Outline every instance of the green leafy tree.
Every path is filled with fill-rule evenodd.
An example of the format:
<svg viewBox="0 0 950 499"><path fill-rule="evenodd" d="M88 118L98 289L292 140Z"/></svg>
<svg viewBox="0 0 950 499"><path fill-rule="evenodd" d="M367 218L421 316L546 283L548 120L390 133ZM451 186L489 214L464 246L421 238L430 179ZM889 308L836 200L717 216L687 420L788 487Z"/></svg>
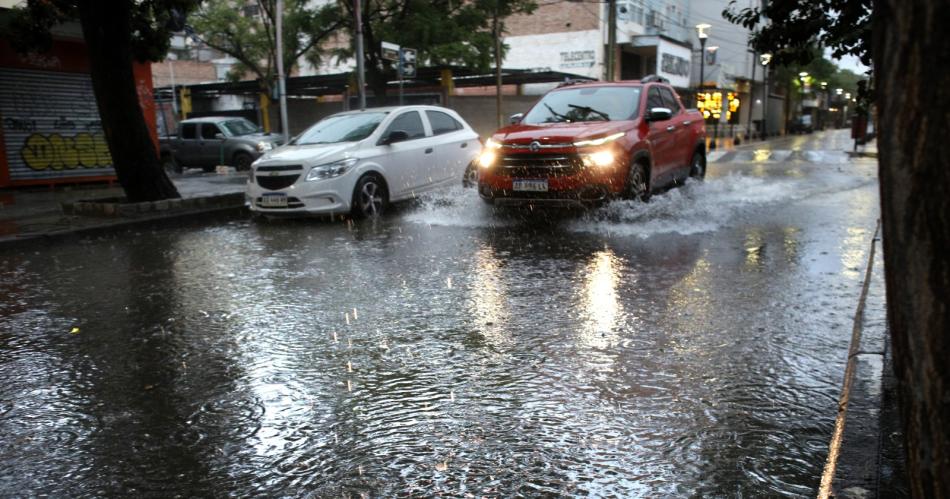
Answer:
<svg viewBox="0 0 950 499"><path fill-rule="evenodd" d="M487 15L476 3L457 0L366 0L361 2L365 66L367 83L377 97L386 95L386 83L395 76L395 64L382 58L381 42L386 41L418 50L417 59L421 65L457 64L487 71L491 64L493 40L490 32L486 31ZM352 2L340 0L338 4L344 14L345 28L351 40L355 40L354 14ZM339 48L334 54L341 59L352 59L355 55L355 42L348 47Z"/></svg>
<svg viewBox="0 0 950 499"><path fill-rule="evenodd" d="M189 17L189 22L195 36L207 45L227 54L238 61L228 77L234 80L241 80L249 71L260 82L262 90L271 95L276 84L277 68L276 37L276 0L259 0L250 3L232 0L206 0L201 7ZM340 9L334 3L315 7L306 0L285 0L283 18L283 66L289 75L303 58L314 65L318 65L324 56L324 43L334 35L342 23Z"/></svg>
<svg viewBox="0 0 950 499"><path fill-rule="evenodd" d="M184 14L195 7L198 2L191 0L119 0L108 2L92 0L29 0L25 6L14 9L10 29L15 48L22 52L49 50L52 43L51 29L61 23L78 19L82 28L89 55L92 84L106 140L109 146L117 176L130 202L149 201L179 197L177 190L162 168L142 112L133 74L133 61L161 61L167 52L171 33L183 19Z"/></svg>
<svg viewBox="0 0 950 499"><path fill-rule="evenodd" d="M502 70L505 48L502 42L502 38L506 32L504 21L509 17L516 14L531 14L537 7L537 3L531 0L476 0L476 7L490 19L491 34L493 41L493 52L496 80L496 120L499 127L503 126L502 105Z"/></svg>
<svg viewBox="0 0 950 499"><path fill-rule="evenodd" d="M807 47L815 43L832 48L835 56L854 55L873 68L873 88L863 87L863 95L871 99L877 110L880 188L888 316L905 433L910 485L913 497L950 497L950 362L950 226L950 111L950 38L942 32L950 23L950 11L943 0L773 0L758 8L738 9L733 5L723 13L726 18L755 30L752 42L756 50L774 52L777 61L810 61Z"/></svg>

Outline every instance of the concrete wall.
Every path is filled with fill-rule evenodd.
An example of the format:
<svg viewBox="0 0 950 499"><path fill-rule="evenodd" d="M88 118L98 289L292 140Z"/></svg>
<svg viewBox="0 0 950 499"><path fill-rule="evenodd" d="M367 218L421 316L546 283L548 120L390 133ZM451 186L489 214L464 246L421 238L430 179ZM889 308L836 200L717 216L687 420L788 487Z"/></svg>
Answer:
<svg viewBox="0 0 950 499"><path fill-rule="evenodd" d="M475 130L482 138L487 138L497 129L495 96L452 96L448 107L459 113ZM511 114L527 112L533 104L539 100L541 96L504 96L502 104L502 112L504 124L508 123L508 118Z"/></svg>
<svg viewBox="0 0 950 499"><path fill-rule="evenodd" d="M448 107L459 113L473 128L481 137L486 138L497 129L495 111L495 96L451 96ZM291 135L295 135L325 117L343 110L343 102L318 102L314 99L289 99L288 104L288 122ZM509 115L521 112L526 112L541 96L505 96L503 102L503 116L506 124ZM280 124L279 106L275 104L269 107L271 128L275 132L279 130Z"/></svg>

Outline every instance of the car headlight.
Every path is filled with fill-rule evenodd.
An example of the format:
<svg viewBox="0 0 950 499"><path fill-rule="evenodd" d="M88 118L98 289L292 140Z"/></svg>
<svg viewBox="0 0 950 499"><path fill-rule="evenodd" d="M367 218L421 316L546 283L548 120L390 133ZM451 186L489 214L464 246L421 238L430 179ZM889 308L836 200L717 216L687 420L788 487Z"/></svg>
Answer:
<svg viewBox="0 0 950 499"><path fill-rule="evenodd" d="M323 180L336 177L345 173L354 165L358 162L358 158L348 158L343 160L313 167L307 175L306 181L314 181Z"/></svg>
<svg viewBox="0 0 950 499"><path fill-rule="evenodd" d="M586 166L606 167L614 164L615 158L614 153L608 150L604 150L588 154L583 156L583 161Z"/></svg>
<svg viewBox="0 0 950 499"><path fill-rule="evenodd" d="M490 138L485 142L485 147L489 149L500 149L502 146L502 144L497 142Z"/></svg>
<svg viewBox="0 0 950 499"><path fill-rule="evenodd" d="M263 141L258 143L256 147L258 152L262 153L273 149L274 148L274 144L270 142L263 142Z"/></svg>
<svg viewBox="0 0 950 499"><path fill-rule="evenodd" d="M621 137L625 135L622 131L617 133L596 139L584 140L579 141L572 143L575 147L598 146L616 140Z"/></svg>

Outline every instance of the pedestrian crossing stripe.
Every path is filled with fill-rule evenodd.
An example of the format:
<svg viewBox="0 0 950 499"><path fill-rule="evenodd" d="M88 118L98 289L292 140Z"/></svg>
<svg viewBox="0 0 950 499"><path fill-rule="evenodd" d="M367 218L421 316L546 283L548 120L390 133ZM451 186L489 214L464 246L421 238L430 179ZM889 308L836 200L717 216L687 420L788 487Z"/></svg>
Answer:
<svg viewBox="0 0 950 499"><path fill-rule="evenodd" d="M856 160L847 151L839 150L774 150L760 149L753 150L711 151L707 153L707 162L714 163L736 162L743 163L761 163L800 162L833 164L848 163Z"/></svg>

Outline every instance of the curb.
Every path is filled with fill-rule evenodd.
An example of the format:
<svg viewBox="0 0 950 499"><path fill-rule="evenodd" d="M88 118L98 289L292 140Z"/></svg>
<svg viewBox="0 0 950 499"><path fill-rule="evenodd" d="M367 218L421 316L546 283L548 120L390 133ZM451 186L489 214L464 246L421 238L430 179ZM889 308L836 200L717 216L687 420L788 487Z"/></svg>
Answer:
<svg viewBox="0 0 950 499"><path fill-rule="evenodd" d="M161 225L165 222L178 222L182 219L200 215L217 216L247 212L243 193L228 194L190 198L175 201L189 201L184 203L171 203L167 200L154 202L126 204L135 208L119 209L115 206L121 203L97 201L83 201L62 204L65 216L74 218L81 218L90 225L22 234L0 239L0 250L66 239L73 237L98 235L142 225ZM74 206L66 209L67 205L80 205L78 208Z"/></svg>

